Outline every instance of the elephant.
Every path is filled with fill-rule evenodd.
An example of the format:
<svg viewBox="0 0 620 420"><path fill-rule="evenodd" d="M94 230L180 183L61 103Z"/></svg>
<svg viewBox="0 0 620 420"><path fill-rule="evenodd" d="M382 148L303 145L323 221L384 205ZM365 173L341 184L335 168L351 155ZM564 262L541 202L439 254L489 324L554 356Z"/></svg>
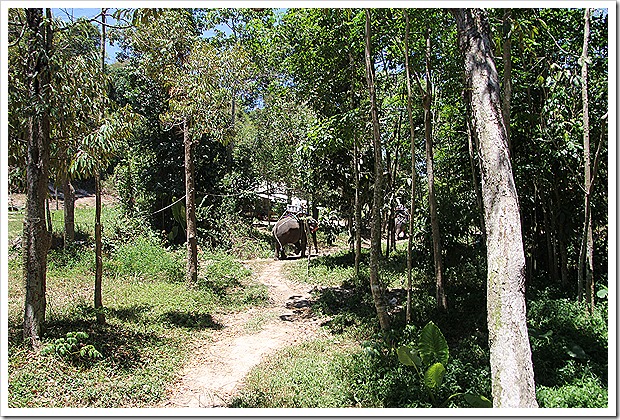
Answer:
<svg viewBox="0 0 620 420"><path fill-rule="evenodd" d="M307 234L304 227L304 222L296 216L291 214L283 217L276 223L272 230L272 233L275 239L275 259L286 259L286 255L284 251L284 245L291 244L295 247L297 252L301 253L302 259L305 255L307 243ZM308 226L310 230L310 233L314 233L318 228L318 222L313 218L308 218Z"/></svg>

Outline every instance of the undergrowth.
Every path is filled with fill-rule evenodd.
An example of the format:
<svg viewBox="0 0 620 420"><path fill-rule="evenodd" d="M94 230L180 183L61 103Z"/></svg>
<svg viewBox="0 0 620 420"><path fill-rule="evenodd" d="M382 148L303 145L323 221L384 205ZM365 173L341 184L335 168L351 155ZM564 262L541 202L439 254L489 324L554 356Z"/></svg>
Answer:
<svg viewBox="0 0 620 420"><path fill-rule="evenodd" d="M41 337L43 352L32 350L22 341L21 323L23 314L22 261L17 252L9 261L8 400L9 407L145 407L157 405L165 396L165 390L191 352L194 341L222 327L213 316L217 313L240 310L247 307L266 304L267 288L253 281L250 271L228 254L221 252L200 253L199 283L194 287L188 287L184 280L183 250L168 249L154 234L137 231L109 222L104 232L105 254L102 292L106 324L98 324L92 306L94 274L94 250L92 246L92 230L85 225L78 225L86 240L66 249L58 248L50 251L48 259L46 328ZM91 209L76 209L76 220L86 220L92 213ZM115 213L104 211L104 217Z"/></svg>
<svg viewBox="0 0 620 420"><path fill-rule="evenodd" d="M401 244L387 262L383 260L380 272L381 281L390 287L387 294L393 330L387 335L380 332L368 281L367 250L363 254L360 277L354 275L352 254L347 251L311 259L309 270L304 259L292 263L287 274L294 279L318 285L313 294L313 310L318 316L327 318L323 325L332 335L330 358L309 344L281 353L254 368L241 395L233 402L234 407L328 407L337 402L342 407L431 407L430 402L411 367L400 364L395 350L401 345L410 345L427 321L434 321L444 334L450 349L450 362L447 366L442 391L437 397L443 401L456 392L491 396L488 336L486 322L486 301L485 278L475 277L476 267L460 272L472 276L450 279L448 284L449 312L443 313L435 309L434 284L427 271L414 271L413 309L411 325L405 327L403 307L406 295L402 289L405 276L406 252ZM606 407L608 403L607 368L607 301L600 301L593 316L588 315L585 306L568 299L556 299L542 291L531 296L528 302L528 315L538 402L541 407ZM468 403L458 398L450 401L450 407L467 407ZM320 396L316 395L317 382L323 390ZM310 372L307 378L300 378L303 372ZM342 343L346 343L346 353L341 350Z"/></svg>

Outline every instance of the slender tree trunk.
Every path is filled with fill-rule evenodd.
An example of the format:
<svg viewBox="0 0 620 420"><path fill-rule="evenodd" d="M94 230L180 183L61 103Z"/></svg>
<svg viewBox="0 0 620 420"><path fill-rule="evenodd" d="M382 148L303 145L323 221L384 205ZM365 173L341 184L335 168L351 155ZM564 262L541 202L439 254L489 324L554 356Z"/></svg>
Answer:
<svg viewBox="0 0 620 420"><path fill-rule="evenodd" d="M547 252L547 275L553 283L557 283L556 269L555 271L553 248L553 240L551 224L550 220L549 211L544 203L542 203L543 219Z"/></svg>
<svg viewBox="0 0 620 420"><path fill-rule="evenodd" d="M75 205L75 190L68 176L65 176L63 183L63 192L64 197L63 201L64 221L64 244L65 248L74 242L75 238L75 219L74 215Z"/></svg>
<svg viewBox="0 0 620 420"><path fill-rule="evenodd" d="M194 174L193 151L193 142L189 135L188 121L183 122L183 131L185 155L186 202L187 247L187 261L186 280L189 286L194 286L197 282L198 267L197 254L197 232L195 206L195 189Z"/></svg>
<svg viewBox="0 0 620 420"><path fill-rule="evenodd" d="M102 274L103 270L102 257L102 235L101 212L101 180L99 170L95 175L95 239L95 251L96 267L95 280L94 303L94 307L96 312L97 322L102 324L105 323L105 317L102 311L103 310L102 297Z"/></svg>
<svg viewBox="0 0 620 420"><path fill-rule="evenodd" d="M511 97L512 95L511 72L512 72L511 53L512 18L512 9L508 8L504 10L503 22L504 30L503 53L503 61L504 65L503 78L503 92L502 111L510 156L512 156L512 146L510 134Z"/></svg>
<svg viewBox="0 0 620 420"><path fill-rule="evenodd" d="M359 164L359 151L357 129L355 120L352 125L353 141L353 161L354 183L355 192L354 199L354 245L354 270L356 279L359 278L359 271L361 259L361 211L360 183ZM348 55L351 73L351 95L350 100L351 112L356 108L355 93L356 68L353 56L350 51Z"/></svg>
<svg viewBox="0 0 620 420"><path fill-rule="evenodd" d="M370 10L366 8L365 45L365 54L366 74L371 106L371 114L373 130L373 141L375 165L375 175L373 197L371 232L370 271L370 282L373 299L382 331L387 332L390 327L390 322L383 288L380 282L378 270L379 259L381 251L381 223L382 181L382 172L383 172L381 143L378 114L376 100L374 76L374 63L372 59L371 44L371 24Z"/></svg>
<svg viewBox="0 0 620 420"><path fill-rule="evenodd" d="M558 241L560 260L560 278L562 287L568 287L568 255L564 230L563 216L559 214L561 206L559 191L557 181L554 185L554 189L556 210L555 209L556 217L555 219L556 223L556 228L555 228Z"/></svg>
<svg viewBox="0 0 620 420"><path fill-rule="evenodd" d="M586 7L584 15L584 39L581 60L582 95L583 111L583 142L584 164L584 186L585 194L584 205L585 213L583 243L585 243L585 251L580 252L578 267L578 296L579 300L584 299L584 288L585 290L585 299L588 304L590 312L593 312L594 306L593 256L593 244L592 223L590 207L591 206L589 194L592 181L590 154L590 141L588 87L588 48L590 33L590 9ZM585 269L585 283L584 280L584 267Z"/></svg>
<svg viewBox="0 0 620 420"><path fill-rule="evenodd" d="M394 216L393 209L393 199L392 180L390 171L391 165L391 158L388 146L385 154L387 171L386 174L388 179L384 178L383 184L385 188L386 195L385 195L388 199L389 208L388 208L385 222L386 240L385 259L388 260L390 255L391 247L391 235L393 228L393 220Z"/></svg>
<svg viewBox="0 0 620 420"><path fill-rule="evenodd" d="M97 322L101 324L105 323L105 317L103 312L102 295L102 277L103 273L102 254L102 236L101 213L101 177L100 172L101 168L97 168L95 175L95 263L96 261L95 272L94 306L96 313ZM102 8L101 19L102 19L101 46L101 72L105 74L105 56L106 50L105 46L106 38L106 15L107 9ZM103 121L105 114L105 105L102 105L101 112L101 121Z"/></svg>
<svg viewBox="0 0 620 420"><path fill-rule="evenodd" d="M27 134L28 147L26 161L26 208L22 243L23 255L23 266L25 282L25 301L23 327L23 337L34 347L38 347L45 320L46 302L46 280L47 258L51 238L46 226L45 211L45 202L47 194L50 145L50 129L49 112L47 108L49 104L50 74L48 59L51 48L51 12L48 8L45 22L42 8L30 8L25 9L28 34L28 89L31 102L34 106L32 113L28 115Z"/></svg>
<svg viewBox="0 0 620 420"><path fill-rule="evenodd" d="M436 295L437 307L442 310L447 310L447 301L443 276L443 270L441 244L441 238L437 213L437 206L434 187L433 141L432 136L432 114L431 110L432 98L432 87L430 75L430 57L431 53L430 34L430 28L427 28L426 37L426 90L423 99L426 152L426 160L428 183L428 187L430 214L433 245L433 253L435 270L436 286Z"/></svg>
<svg viewBox="0 0 620 420"><path fill-rule="evenodd" d="M412 95L411 78L409 60L409 38L410 24L407 9L402 9L405 16L406 25L405 30L405 65L407 93L407 112L410 131L411 173L411 190L410 211L409 230L407 252L407 291L406 314L406 322L411 323L411 296L412 280L413 258L413 237L415 206L416 180L415 161L415 129L412 110Z"/></svg>
<svg viewBox="0 0 620 420"><path fill-rule="evenodd" d="M357 136L354 136L354 159L353 163L354 167L355 189L355 201L354 205L355 231L354 249L355 255L355 274L356 278L359 278L359 270L361 258L361 211L360 188L359 163L357 140Z"/></svg>
<svg viewBox="0 0 620 420"><path fill-rule="evenodd" d="M525 289L525 266L519 205L512 170L501 109L499 80L492 53L489 26L485 11L481 9L451 9L457 20L459 46L464 57L466 88L472 93L468 96L472 113L472 121L481 160L482 189L487 233L487 306L493 405L497 407L537 407L532 361L526 320Z"/></svg>

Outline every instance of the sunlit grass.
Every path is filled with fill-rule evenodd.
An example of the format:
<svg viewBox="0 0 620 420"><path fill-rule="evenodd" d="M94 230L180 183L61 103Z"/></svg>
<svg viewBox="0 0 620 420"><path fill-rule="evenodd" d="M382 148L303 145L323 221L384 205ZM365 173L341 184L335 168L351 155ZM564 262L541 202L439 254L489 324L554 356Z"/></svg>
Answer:
<svg viewBox="0 0 620 420"><path fill-rule="evenodd" d="M48 260L46 329L41 338L44 347L72 331L85 331L88 335L87 344L92 344L104 357L100 359L69 358L53 354L44 356L28 348L21 340L24 297L22 263L18 254L9 260L8 292L9 330L9 407L142 407L155 405L165 397L165 390L191 353L194 340L207 337L222 326L217 322L217 315L265 304L267 300L267 288L253 279L251 271L226 254L202 254L198 285L190 287L184 282L182 256L172 250L167 250L153 238L139 236L119 244L112 243L104 258L102 293L106 325L97 325L93 308L94 266L94 250L88 243L77 245L67 250L57 249L50 252ZM76 209L76 220L88 220L93 213L90 209Z"/></svg>

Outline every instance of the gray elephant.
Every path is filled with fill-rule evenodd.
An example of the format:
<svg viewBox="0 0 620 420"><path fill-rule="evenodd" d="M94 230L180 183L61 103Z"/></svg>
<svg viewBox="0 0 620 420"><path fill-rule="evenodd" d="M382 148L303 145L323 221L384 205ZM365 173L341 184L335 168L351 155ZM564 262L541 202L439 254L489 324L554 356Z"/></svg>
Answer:
<svg viewBox="0 0 620 420"><path fill-rule="evenodd" d="M275 259L286 259L286 255L284 251L284 245L289 244L293 244L298 254L301 253L301 257L305 256L307 241L307 234L305 230L303 219L293 215L288 215L278 220L272 231L275 241ZM308 226L310 233L314 233L318 228L318 222L313 218L308 218Z"/></svg>

